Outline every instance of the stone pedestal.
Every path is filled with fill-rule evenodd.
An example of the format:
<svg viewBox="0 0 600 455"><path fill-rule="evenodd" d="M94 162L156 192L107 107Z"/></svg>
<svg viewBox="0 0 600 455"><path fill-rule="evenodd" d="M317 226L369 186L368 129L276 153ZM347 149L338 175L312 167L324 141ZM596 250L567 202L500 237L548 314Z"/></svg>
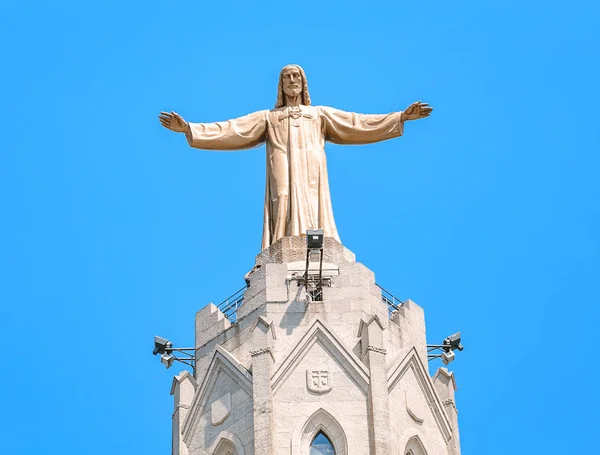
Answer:
<svg viewBox="0 0 600 455"><path fill-rule="evenodd" d="M449 409L450 400L454 404L454 396L441 376L434 382L428 373L423 309L409 300L397 310L388 306L372 271L356 261L354 254L333 239L325 238L322 274L329 285L324 287L322 301L313 301L308 296L302 280L306 258L305 238L287 236L259 254L241 305L233 322L211 303L196 314L196 376L185 382L185 406L185 416L180 410L174 426L174 455L308 455L315 436L322 431L331 442L337 455L405 455L409 449L416 455L421 453L459 455L457 418Z"/></svg>

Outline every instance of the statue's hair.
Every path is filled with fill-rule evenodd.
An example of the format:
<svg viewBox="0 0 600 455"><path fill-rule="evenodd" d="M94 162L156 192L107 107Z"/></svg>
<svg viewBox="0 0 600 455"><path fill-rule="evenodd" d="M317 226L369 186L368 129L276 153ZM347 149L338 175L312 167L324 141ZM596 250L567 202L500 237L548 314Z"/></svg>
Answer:
<svg viewBox="0 0 600 455"><path fill-rule="evenodd" d="M285 106L285 97L283 89L283 75L286 70L292 68L298 69L302 77L302 81L301 104L307 106L311 104L308 88L306 76L304 70L298 65L292 64L290 65L286 65L281 71L279 77L277 100L275 105L275 109Z"/></svg>

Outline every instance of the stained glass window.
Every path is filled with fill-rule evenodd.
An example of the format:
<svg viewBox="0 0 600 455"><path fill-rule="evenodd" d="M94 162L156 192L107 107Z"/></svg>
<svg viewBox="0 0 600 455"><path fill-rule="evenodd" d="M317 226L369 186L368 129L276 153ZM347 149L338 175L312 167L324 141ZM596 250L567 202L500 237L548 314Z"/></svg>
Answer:
<svg viewBox="0 0 600 455"><path fill-rule="evenodd" d="M327 436L321 431L317 435L312 442L309 455L335 455L335 451L333 446L331 442Z"/></svg>

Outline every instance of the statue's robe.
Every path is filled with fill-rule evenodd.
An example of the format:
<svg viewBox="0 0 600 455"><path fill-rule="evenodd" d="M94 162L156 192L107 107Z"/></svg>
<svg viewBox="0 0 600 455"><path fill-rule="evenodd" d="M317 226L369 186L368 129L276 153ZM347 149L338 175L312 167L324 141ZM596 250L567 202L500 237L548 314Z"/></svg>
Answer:
<svg viewBox="0 0 600 455"><path fill-rule="evenodd" d="M287 107L277 109L260 111L229 121L210 123L190 123L186 136L190 146L198 149L227 151L247 149L266 143L267 172L262 249L266 248L282 237L304 235L309 228L323 228L325 236L340 240L334 220L329 187L324 147L326 141L338 144L368 144L400 136L403 132L403 123L400 111L384 115L351 113L323 106L309 106Z"/></svg>

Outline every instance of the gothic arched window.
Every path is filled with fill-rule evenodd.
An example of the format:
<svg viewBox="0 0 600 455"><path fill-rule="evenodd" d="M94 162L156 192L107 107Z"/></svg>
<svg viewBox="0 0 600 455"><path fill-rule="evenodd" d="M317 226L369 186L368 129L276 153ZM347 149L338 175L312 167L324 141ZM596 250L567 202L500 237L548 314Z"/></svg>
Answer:
<svg viewBox="0 0 600 455"><path fill-rule="evenodd" d="M292 434L291 455L348 455L347 439L344 430L339 424L335 417L320 407L306 421L303 426L298 425Z"/></svg>
<svg viewBox="0 0 600 455"><path fill-rule="evenodd" d="M213 451L213 455L238 455L238 451L232 442L226 438L222 438L217 445L215 450Z"/></svg>
<svg viewBox="0 0 600 455"><path fill-rule="evenodd" d="M310 448L310 455L335 455L335 451L333 446L331 442L324 432L320 431L316 436L312 442Z"/></svg>
<svg viewBox="0 0 600 455"><path fill-rule="evenodd" d="M408 442L405 451L405 455L428 455L423 445L418 436L413 436Z"/></svg>

